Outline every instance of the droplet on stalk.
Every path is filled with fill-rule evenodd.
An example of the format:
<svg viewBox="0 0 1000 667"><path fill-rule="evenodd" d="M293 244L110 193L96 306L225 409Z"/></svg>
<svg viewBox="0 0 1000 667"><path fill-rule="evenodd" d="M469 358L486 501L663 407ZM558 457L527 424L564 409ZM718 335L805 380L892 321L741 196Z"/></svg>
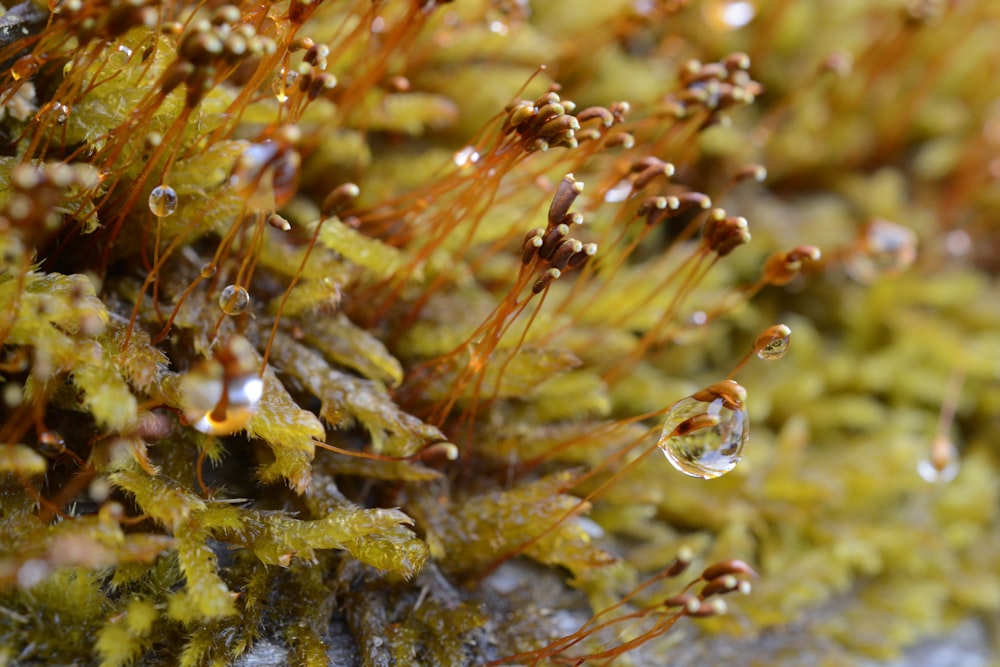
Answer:
<svg viewBox="0 0 1000 667"><path fill-rule="evenodd" d="M670 463L679 471L690 476L705 479L716 478L732 470L742 457L742 452L749 435L749 419L745 408L746 390L733 380L726 380L712 385L675 403L667 412L661 436L658 443Z"/></svg>
<svg viewBox="0 0 1000 667"><path fill-rule="evenodd" d="M765 360L774 360L779 359L784 356L788 349L790 341L791 329L782 323L771 327L759 336L755 342L754 349L758 358Z"/></svg>
<svg viewBox="0 0 1000 667"><path fill-rule="evenodd" d="M173 188L167 185L159 185L152 190L149 196L148 203L151 212L156 216L161 218L166 217L172 214L176 211L178 199L176 193Z"/></svg>
<svg viewBox="0 0 1000 667"><path fill-rule="evenodd" d="M250 303L250 296L246 289L238 285L228 285L222 291L219 298L219 304L224 313L228 315L236 315L240 314L246 310Z"/></svg>

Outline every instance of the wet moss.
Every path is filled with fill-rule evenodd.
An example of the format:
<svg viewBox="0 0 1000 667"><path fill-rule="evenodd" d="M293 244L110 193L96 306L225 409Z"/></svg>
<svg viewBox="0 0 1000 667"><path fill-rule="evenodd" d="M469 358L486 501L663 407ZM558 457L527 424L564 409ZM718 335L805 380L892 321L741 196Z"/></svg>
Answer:
<svg viewBox="0 0 1000 667"><path fill-rule="evenodd" d="M997 10L987 3L883 3L565 2L240 3L213 7L86 0L9 11L0 32L0 664L231 665L266 640L287 647L290 664L327 665L331 631L348 632L363 666L637 661L699 664L699 647L770 637L746 657L783 665L818 650L884 659L966 617L994 618L1000 602L997 526L996 254L996 89L975 64L989 60ZM742 462L712 482L677 475L655 451L663 416L682 399L738 371L753 432ZM752 359L757 335L780 320L793 330L789 355L774 363ZM699 413L674 427L713 433L712 415ZM534 599L526 579L547 579ZM149 196L172 189L176 206ZM247 293L245 306L220 297Z"/></svg>

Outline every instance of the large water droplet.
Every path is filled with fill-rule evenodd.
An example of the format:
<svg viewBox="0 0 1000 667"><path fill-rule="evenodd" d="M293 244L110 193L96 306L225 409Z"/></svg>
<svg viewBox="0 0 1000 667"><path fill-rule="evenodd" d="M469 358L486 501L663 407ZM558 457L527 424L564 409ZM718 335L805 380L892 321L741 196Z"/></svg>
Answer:
<svg viewBox="0 0 1000 667"><path fill-rule="evenodd" d="M230 379L225 385L225 399L192 423L193 427L202 432L214 435L227 435L242 430L256 412L263 394L263 380L255 373Z"/></svg>
<svg viewBox="0 0 1000 667"><path fill-rule="evenodd" d="M704 479L716 478L732 470L742 457L742 452L749 435L749 421L745 406L746 390L730 379L712 385L675 403L666 414L662 433L658 443L670 463L678 470L687 475Z"/></svg>
<svg viewBox="0 0 1000 667"><path fill-rule="evenodd" d="M237 315L245 311L250 303L250 296L246 289L241 286L235 285L228 285L222 291L219 298L219 304L224 313L228 315Z"/></svg>
<svg viewBox="0 0 1000 667"><path fill-rule="evenodd" d="M150 209L153 214L158 217L165 217L175 213L177 206L177 195L173 188L167 185L159 185L152 190L149 196L148 203Z"/></svg>

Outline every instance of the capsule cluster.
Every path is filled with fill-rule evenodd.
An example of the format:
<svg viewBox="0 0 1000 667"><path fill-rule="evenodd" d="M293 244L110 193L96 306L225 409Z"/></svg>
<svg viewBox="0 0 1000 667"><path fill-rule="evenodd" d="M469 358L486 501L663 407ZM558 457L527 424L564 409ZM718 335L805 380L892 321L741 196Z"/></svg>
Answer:
<svg viewBox="0 0 1000 667"><path fill-rule="evenodd" d="M612 104L611 108L593 107L582 110L577 116L572 115L577 105L570 100L563 100L557 93L549 91L533 101L519 100L506 108L507 114L501 131L504 136L516 133L523 141L524 147L530 152L547 150L551 147L560 146L576 148L581 140L592 140L601 137L599 127L608 128L623 121L629 109L627 103ZM585 123L586 128L581 131Z"/></svg>
<svg viewBox="0 0 1000 667"><path fill-rule="evenodd" d="M210 18L192 21L180 38L177 49L177 59L165 72L160 83L160 93L166 95L183 83L187 87L186 107L195 107L219 79L220 72L230 70L249 58L274 54L277 50L277 43L272 38L258 34L254 25L244 21L240 9L232 5L222 5L214 10ZM180 25L168 24L163 27L166 32L178 32L182 29Z"/></svg>
<svg viewBox="0 0 1000 667"><path fill-rule="evenodd" d="M22 239L36 246L42 244L45 238L56 232L63 222L63 213L58 208L65 203L67 193L75 189L81 192L96 191L100 186L100 177L96 169L87 164L70 164L54 163L41 165L23 164L14 167L10 176L11 191L0 214L0 230L14 228L18 230Z"/></svg>
<svg viewBox="0 0 1000 667"><path fill-rule="evenodd" d="M522 263L526 266L536 263L545 268L532 287L533 294L540 293L553 281L559 278L563 272L581 267L589 259L597 253L597 243L584 243L569 236L570 227L582 224L583 219L581 214L568 211L583 189L583 183L576 180L572 174L568 174L561 181L552 200L547 217L548 223L546 229L536 228L528 232L522 245Z"/></svg>
<svg viewBox="0 0 1000 667"><path fill-rule="evenodd" d="M707 125L714 124L722 119L719 113L735 107L751 104L763 91L763 86L749 75L750 59L746 53L738 52L729 55L716 63L703 63L697 60L689 60L678 75L682 89L670 99L675 113L680 117L686 117L698 110L708 111Z"/></svg>
<svg viewBox="0 0 1000 667"><path fill-rule="evenodd" d="M753 578L757 576L756 572L742 560L733 559L717 562L707 567L693 584L705 582L699 593L685 592L668 598L661 603L668 608L681 608L681 612L691 617L704 617L725 614L728 608L720 596L736 592L746 595L750 593L752 587L745 577ZM672 567L678 574L686 568L690 561L679 555Z"/></svg>
<svg viewBox="0 0 1000 667"><path fill-rule="evenodd" d="M302 62L294 69L283 68L274 78L272 87L279 103L285 103L291 95L298 94L303 96L309 101L313 101L326 91L337 87L338 80L333 74L326 72L330 50L326 44L317 44L309 37L294 40L289 49L290 52L303 51Z"/></svg>
<svg viewBox="0 0 1000 667"><path fill-rule="evenodd" d="M724 257L741 245L748 243L751 239L747 220L740 216L729 216L721 209L715 209L705 222L703 229L703 242L709 250L716 253L718 257Z"/></svg>

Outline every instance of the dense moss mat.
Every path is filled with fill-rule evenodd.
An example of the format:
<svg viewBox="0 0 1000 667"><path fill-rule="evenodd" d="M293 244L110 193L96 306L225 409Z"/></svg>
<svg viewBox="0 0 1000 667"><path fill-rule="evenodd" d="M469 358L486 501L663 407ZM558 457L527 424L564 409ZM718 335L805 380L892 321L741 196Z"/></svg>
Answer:
<svg viewBox="0 0 1000 667"><path fill-rule="evenodd" d="M685 664L739 645L741 664L795 665L812 655L834 664L891 656L968 618L981 619L996 641L1000 602L998 459L1000 303L997 287L1000 115L995 75L1000 8L994 2L558 1L175 3L68 0L10 6L0 23L0 665L230 665L263 640L286 648L291 665L329 665L348 637L360 665ZM658 444L682 459L683 475L658 453ZM720 456L722 477L704 472Z"/></svg>

